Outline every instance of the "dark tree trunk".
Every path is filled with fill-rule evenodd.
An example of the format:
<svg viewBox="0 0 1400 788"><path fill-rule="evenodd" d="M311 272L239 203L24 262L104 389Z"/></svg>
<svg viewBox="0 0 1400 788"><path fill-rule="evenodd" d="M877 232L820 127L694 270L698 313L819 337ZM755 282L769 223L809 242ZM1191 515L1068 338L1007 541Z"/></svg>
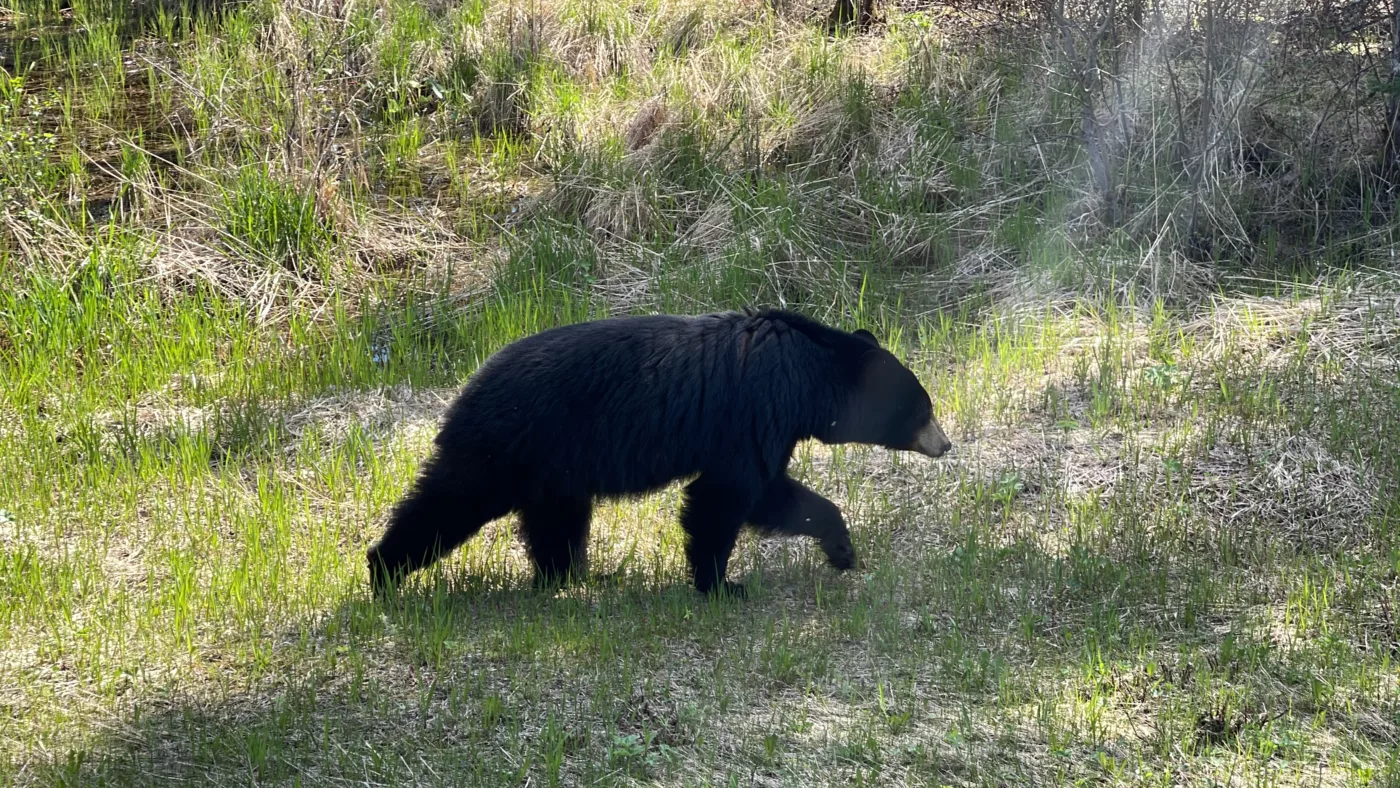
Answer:
<svg viewBox="0 0 1400 788"><path fill-rule="evenodd" d="M1400 0L1392 0L1391 19L1391 48L1389 60L1385 132L1385 142L1383 150L1381 166L1384 179L1394 187L1397 175L1400 171Z"/></svg>
<svg viewBox="0 0 1400 788"><path fill-rule="evenodd" d="M826 28L828 35L834 35L837 31L853 24L857 30L863 31L869 28L874 20L874 0L836 0L826 20Z"/></svg>

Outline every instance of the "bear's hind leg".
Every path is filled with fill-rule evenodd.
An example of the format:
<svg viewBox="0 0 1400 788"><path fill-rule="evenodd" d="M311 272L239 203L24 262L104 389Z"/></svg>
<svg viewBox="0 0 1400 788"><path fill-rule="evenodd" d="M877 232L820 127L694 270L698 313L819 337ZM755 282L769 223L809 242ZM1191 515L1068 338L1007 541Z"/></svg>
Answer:
<svg viewBox="0 0 1400 788"><path fill-rule="evenodd" d="M809 536L817 539L832 566L841 571L855 568L857 560L844 519L838 506L785 474L770 483L749 518L749 522L763 532L781 535Z"/></svg>
<svg viewBox="0 0 1400 788"><path fill-rule="evenodd" d="M742 486L713 480L703 474L685 488L685 499L679 522L688 536L687 555L692 569L695 587L702 593L725 592L741 598L746 593L742 584L728 582L726 578L728 564L738 535L757 496Z"/></svg>
<svg viewBox="0 0 1400 788"><path fill-rule="evenodd" d="M439 458L433 458L423 470L410 493L396 505L390 516L386 531L366 555L373 593L379 594L414 571L431 565L478 532L485 524L508 513L512 509L506 493L488 480L478 480L460 472L448 472Z"/></svg>
<svg viewBox="0 0 1400 788"><path fill-rule="evenodd" d="M591 523L592 501L588 498L557 498L532 502L520 509L520 531L536 568L535 583L537 587L548 587L560 584L570 577L580 579L587 573L587 542Z"/></svg>

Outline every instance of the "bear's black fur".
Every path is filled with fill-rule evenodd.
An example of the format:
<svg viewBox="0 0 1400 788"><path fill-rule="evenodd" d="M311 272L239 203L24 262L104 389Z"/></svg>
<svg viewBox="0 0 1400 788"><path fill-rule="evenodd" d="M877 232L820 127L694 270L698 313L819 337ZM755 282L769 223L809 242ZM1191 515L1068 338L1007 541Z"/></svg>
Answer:
<svg viewBox="0 0 1400 788"><path fill-rule="evenodd" d="M405 574L436 561L495 519L514 511L541 583L583 572L593 499L643 494L688 476L680 522L688 537L687 553L697 590L743 589L725 581L728 560L740 529L746 524L766 533L814 536L837 569L852 568L856 559L838 507L786 475L796 442L813 437L826 443L867 443L939 456L951 446L933 416L929 396L916 377L866 331L847 333L784 310L690 316L617 317L547 330L504 347L481 366L449 409L434 449L409 495L393 509L387 531L367 555L373 588L378 592Z"/></svg>

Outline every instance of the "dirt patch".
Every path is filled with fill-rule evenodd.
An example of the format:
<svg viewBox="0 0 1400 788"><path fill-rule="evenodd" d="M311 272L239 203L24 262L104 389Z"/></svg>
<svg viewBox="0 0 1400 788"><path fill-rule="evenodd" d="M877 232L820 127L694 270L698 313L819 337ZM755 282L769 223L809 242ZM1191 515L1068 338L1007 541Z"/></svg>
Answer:
<svg viewBox="0 0 1400 788"><path fill-rule="evenodd" d="M415 390L405 384L368 391L339 392L309 400L286 415L285 426L292 436L299 438L313 429L322 439L334 443L342 442L354 426L380 438L394 434L435 432L446 409L459 390L455 387Z"/></svg>

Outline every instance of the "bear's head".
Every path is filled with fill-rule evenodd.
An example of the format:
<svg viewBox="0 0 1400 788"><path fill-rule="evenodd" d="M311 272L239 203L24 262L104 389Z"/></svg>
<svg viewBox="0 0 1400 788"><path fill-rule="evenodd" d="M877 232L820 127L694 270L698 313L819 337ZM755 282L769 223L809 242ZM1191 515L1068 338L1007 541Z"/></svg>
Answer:
<svg viewBox="0 0 1400 788"><path fill-rule="evenodd" d="M891 353L882 347L870 332L860 329L853 333L850 346L843 350L845 395L836 419L820 439L827 443L861 443L877 445L891 449L913 451L935 458L941 456L951 448L951 443L934 416L931 398L916 376Z"/></svg>

